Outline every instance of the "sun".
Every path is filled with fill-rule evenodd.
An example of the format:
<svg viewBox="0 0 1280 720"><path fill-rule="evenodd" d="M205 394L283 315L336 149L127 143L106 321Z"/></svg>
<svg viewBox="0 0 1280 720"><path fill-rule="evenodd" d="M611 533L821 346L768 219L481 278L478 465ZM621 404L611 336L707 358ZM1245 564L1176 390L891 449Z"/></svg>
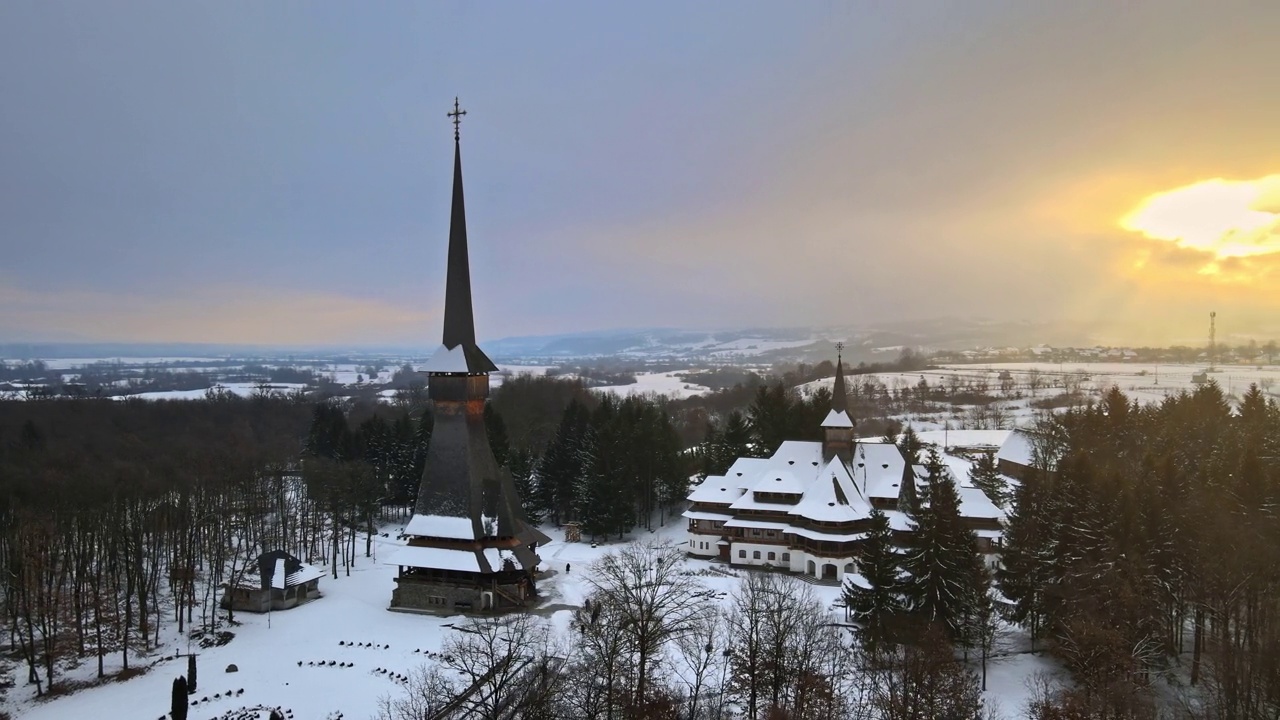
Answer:
<svg viewBox="0 0 1280 720"><path fill-rule="evenodd" d="M1280 173L1253 180L1211 179L1150 195L1120 220L1120 226L1127 231L1139 233L1150 239L1172 242L1180 247L1205 252L1211 261L1280 253Z"/></svg>

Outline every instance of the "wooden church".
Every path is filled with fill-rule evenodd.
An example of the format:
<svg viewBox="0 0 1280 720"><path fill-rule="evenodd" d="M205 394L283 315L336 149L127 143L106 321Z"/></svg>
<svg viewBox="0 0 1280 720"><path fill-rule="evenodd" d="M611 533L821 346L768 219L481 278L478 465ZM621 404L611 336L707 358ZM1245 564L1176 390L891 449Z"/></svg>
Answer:
<svg viewBox="0 0 1280 720"><path fill-rule="evenodd" d="M434 409L434 425L413 517L404 529L409 541L385 562L399 567L389 609L400 611L444 613L501 611L525 607L537 595L535 577L540 560L535 549L550 539L529 523L510 474L494 460L482 414L489 391L489 374L498 368L476 344L472 304L458 124L464 112L456 103L450 115L455 124L455 153L442 344L427 363L428 393Z"/></svg>

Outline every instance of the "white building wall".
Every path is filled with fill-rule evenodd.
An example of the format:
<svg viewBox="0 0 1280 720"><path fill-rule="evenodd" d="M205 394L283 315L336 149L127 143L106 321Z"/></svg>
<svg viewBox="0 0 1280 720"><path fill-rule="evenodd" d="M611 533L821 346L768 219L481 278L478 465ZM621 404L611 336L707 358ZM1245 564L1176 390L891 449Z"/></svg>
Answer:
<svg viewBox="0 0 1280 720"><path fill-rule="evenodd" d="M784 568L789 567L789 561L783 559L784 553L795 554L784 545L774 544L763 544L734 541L731 546L730 559L731 564L740 565L750 565L763 567L767 565L777 568ZM774 553L774 560L769 560L769 553ZM754 555L757 551L761 556L757 559ZM746 557L741 557L744 552Z"/></svg>
<svg viewBox="0 0 1280 720"><path fill-rule="evenodd" d="M718 556L719 549L717 543L722 536L718 535L704 534L689 532L686 547L688 553L696 556L709 558Z"/></svg>
<svg viewBox="0 0 1280 720"><path fill-rule="evenodd" d="M853 574L857 572L857 562L852 556L824 556L810 553L800 550L792 552L792 559L791 570L796 573L803 574L819 579L823 578L823 567L828 564L834 565L836 569L836 579L842 584L847 574ZM810 562L814 563L811 571L809 566Z"/></svg>

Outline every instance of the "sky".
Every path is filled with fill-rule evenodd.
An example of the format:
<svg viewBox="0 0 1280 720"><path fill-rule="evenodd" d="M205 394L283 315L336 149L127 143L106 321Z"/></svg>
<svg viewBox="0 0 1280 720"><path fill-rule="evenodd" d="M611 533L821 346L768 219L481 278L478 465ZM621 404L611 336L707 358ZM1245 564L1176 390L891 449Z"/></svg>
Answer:
<svg viewBox="0 0 1280 720"><path fill-rule="evenodd" d="M478 338L641 327L890 326L896 321L948 317L1091 324L1099 341L1138 343L1199 341L1216 310L1220 337L1280 336L1280 2L877 2L525 3L173 2L8 0L0 4L0 341L56 340L286 344L437 344L440 335L453 147L447 112L458 95L465 110L462 146Z"/></svg>

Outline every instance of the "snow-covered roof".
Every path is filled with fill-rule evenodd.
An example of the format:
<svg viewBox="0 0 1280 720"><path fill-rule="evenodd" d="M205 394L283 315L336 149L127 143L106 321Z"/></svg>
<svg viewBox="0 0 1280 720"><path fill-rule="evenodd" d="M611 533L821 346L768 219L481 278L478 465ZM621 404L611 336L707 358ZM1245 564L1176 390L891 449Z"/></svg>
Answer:
<svg viewBox="0 0 1280 720"><path fill-rule="evenodd" d="M986 494L981 489L974 487L956 487L960 498L960 514L967 518L977 518L998 520L1005 518L1005 513L993 504Z"/></svg>
<svg viewBox="0 0 1280 720"><path fill-rule="evenodd" d="M805 490L803 499L790 510L789 514L821 522L851 522L869 517L870 506L854 483L847 468L841 460L833 458L813 479Z"/></svg>
<svg viewBox="0 0 1280 720"><path fill-rule="evenodd" d="M498 571L504 569L505 561L510 560L518 569L520 566L520 562L512 550L496 548L485 548L483 551L484 556L489 565L491 570Z"/></svg>
<svg viewBox="0 0 1280 720"><path fill-rule="evenodd" d="M897 510L887 510L882 512L887 517L889 524L891 530L901 532L913 530L909 517L905 512Z"/></svg>
<svg viewBox="0 0 1280 720"><path fill-rule="evenodd" d="M698 485L688 497L689 501L696 503L715 503L728 505L739 498L744 491L735 480L725 476L709 476Z"/></svg>
<svg viewBox="0 0 1280 720"><path fill-rule="evenodd" d="M826 532L811 528L795 527L791 527L785 532L792 534L811 539L835 542L849 542L862 540L867 537L867 533L850 533L838 534Z"/></svg>
<svg viewBox="0 0 1280 720"><path fill-rule="evenodd" d="M737 459L726 472L725 476L734 486L744 491L750 488L758 471L768 463L769 459L743 457Z"/></svg>
<svg viewBox="0 0 1280 720"><path fill-rule="evenodd" d="M304 563L294 572L289 574L286 578L285 583L286 587L301 585L324 576L327 571L322 568Z"/></svg>
<svg viewBox="0 0 1280 720"><path fill-rule="evenodd" d="M906 461L898 447L890 443L880 442L859 441L855 447L853 459L853 475L857 484L868 498L897 498L905 467Z"/></svg>
<svg viewBox="0 0 1280 720"><path fill-rule="evenodd" d="M801 494L804 490L804 486L796 474L789 469L771 467L761 474L759 479L750 490L754 492L769 492L795 494Z"/></svg>
<svg viewBox="0 0 1280 720"><path fill-rule="evenodd" d="M383 564L423 568L469 572L480 572L478 557L474 550L411 546L404 546L396 550L383 560Z"/></svg>
<svg viewBox="0 0 1280 720"><path fill-rule="evenodd" d="M730 514L725 514L691 510L687 510L682 514L686 519L697 520L724 521L730 520L734 517Z"/></svg>
<svg viewBox="0 0 1280 720"><path fill-rule="evenodd" d="M1034 451L1030 434L1024 430L1014 430L1001 446L996 456L997 461L1002 460L1029 467L1033 465Z"/></svg>
<svg viewBox="0 0 1280 720"><path fill-rule="evenodd" d="M465 373L469 372L467 361L462 344L450 349L441 344L422 367L423 371L446 373Z"/></svg>
<svg viewBox="0 0 1280 720"><path fill-rule="evenodd" d="M735 518L730 520L725 523L726 528L740 528L755 529L778 530L789 530L791 526L787 523L778 521L766 521Z"/></svg>
<svg viewBox="0 0 1280 720"><path fill-rule="evenodd" d="M845 428L851 428L854 426L852 421L844 411L839 411L832 409L828 414L822 423L822 427Z"/></svg>
<svg viewBox="0 0 1280 720"><path fill-rule="evenodd" d="M450 516L428 515L415 514L406 526L404 531L405 535L465 540L476 540L472 518Z"/></svg>

